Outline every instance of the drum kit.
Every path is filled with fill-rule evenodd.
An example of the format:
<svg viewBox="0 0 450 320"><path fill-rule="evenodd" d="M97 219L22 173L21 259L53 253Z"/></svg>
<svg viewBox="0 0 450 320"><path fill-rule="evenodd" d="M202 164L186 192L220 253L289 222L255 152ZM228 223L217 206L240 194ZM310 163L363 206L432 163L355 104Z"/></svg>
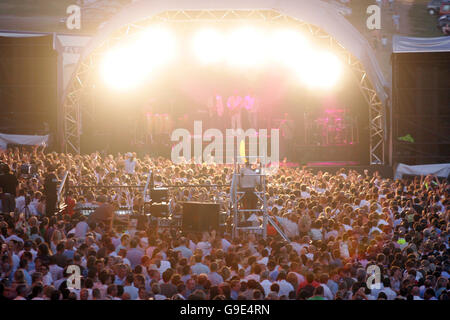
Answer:
<svg viewBox="0 0 450 320"><path fill-rule="evenodd" d="M349 114L343 109L333 109L331 110L327 110L318 117L312 118L305 114L306 126L306 143L311 145L332 146L354 144L358 143L358 134L356 117Z"/></svg>

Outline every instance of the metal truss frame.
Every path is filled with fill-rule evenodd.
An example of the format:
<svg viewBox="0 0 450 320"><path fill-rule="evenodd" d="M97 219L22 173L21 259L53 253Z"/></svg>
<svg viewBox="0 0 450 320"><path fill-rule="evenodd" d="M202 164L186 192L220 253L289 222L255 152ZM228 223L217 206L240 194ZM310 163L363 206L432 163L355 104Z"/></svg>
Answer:
<svg viewBox="0 0 450 320"><path fill-rule="evenodd" d="M333 50L349 66L357 80L361 91L369 107L370 164L385 164L385 121L384 107L373 86L361 62L330 35L319 27L297 19L274 10L259 9L257 10L182 10L168 11L122 26L105 41L98 46L89 56L79 63L70 81L68 93L63 103L62 110L64 114L64 151L79 154L81 150L80 141L82 126L81 114L91 114L93 107L91 101L83 101L93 84L94 72L97 68L102 53L130 35L143 30L150 25L157 23L191 22L195 21L212 22L240 21L267 22L275 24L289 24L307 33L317 41L321 42L323 46Z"/></svg>

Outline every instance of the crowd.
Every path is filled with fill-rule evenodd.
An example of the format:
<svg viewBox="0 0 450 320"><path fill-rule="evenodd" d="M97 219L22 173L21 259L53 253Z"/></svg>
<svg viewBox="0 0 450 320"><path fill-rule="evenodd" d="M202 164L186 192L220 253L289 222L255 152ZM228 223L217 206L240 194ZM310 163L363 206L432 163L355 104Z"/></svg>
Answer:
<svg viewBox="0 0 450 320"><path fill-rule="evenodd" d="M45 153L39 147L27 151L15 148L3 151L0 155L2 173L0 177L1 199L0 238L1 250L0 273L0 299L31 300L147 300L151 299L212 300L283 300L448 300L450 263L449 258L449 184L433 176L415 177L408 180L395 180L383 178L376 172L372 174L341 169L335 174L319 172L315 174L302 167L281 167L267 178L267 195L269 211L290 239L287 243L271 229L265 241L259 233L245 232L233 240L227 230L182 234L181 230L162 228L149 224L143 228L122 230L107 219L91 219L77 213L80 207L97 206L111 208L129 205L139 211L143 204L142 189L98 188L81 187L97 185L145 185L148 170L154 171L154 184L215 184L214 188L178 188L171 191L171 204L175 212L181 212L180 201L214 201L223 203L223 210L227 210L232 168L224 165L173 164L170 160L150 157L136 158L135 154L102 155L98 153L83 155ZM56 203L49 190L57 185L69 171L64 195L66 206L63 212L55 214L48 208ZM73 270L80 270L80 277L73 277Z"/></svg>

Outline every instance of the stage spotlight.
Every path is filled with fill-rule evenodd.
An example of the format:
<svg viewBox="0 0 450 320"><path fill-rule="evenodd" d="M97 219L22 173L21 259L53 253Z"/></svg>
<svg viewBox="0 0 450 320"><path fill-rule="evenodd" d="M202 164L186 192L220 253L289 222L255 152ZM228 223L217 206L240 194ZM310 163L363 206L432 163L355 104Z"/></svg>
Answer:
<svg viewBox="0 0 450 320"><path fill-rule="evenodd" d="M206 29L198 32L194 37L192 43L192 48L194 53L199 60L203 63L208 64L212 63L216 63L222 60L224 56L225 42L224 44L225 39L220 33L215 30L211 29Z"/></svg>
<svg viewBox="0 0 450 320"><path fill-rule="evenodd" d="M266 43L262 33L251 27L243 27L233 31L233 32L229 34L226 43L227 60L230 65L238 67L253 67L262 64L266 57Z"/></svg>
<svg viewBox="0 0 450 320"><path fill-rule="evenodd" d="M130 48L115 48L106 53L100 67L101 68L100 72L106 84L112 88L121 90L128 89L137 85L145 76L145 70L142 69L140 60L136 58L135 52Z"/></svg>
<svg viewBox="0 0 450 320"><path fill-rule="evenodd" d="M158 26L153 26L144 31L140 36L137 41L134 49L137 50L137 55L141 61L143 66L147 71L151 71L156 68L165 64L176 57L176 39L172 32L168 29Z"/></svg>
<svg viewBox="0 0 450 320"><path fill-rule="evenodd" d="M297 70L302 81L307 85L314 88L329 89L336 84L341 75L342 69L342 63L335 55L329 52L321 52L311 51L308 58L306 58L306 63L303 63Z"/></svg>
<svg viewBox="0 0 450 320"><path fill-rule="evenodd" d="M115 89L129 89L144 81L147 76L157 68L163 65L175 57L176 47L175 38L169 30L157 26L148 29L134 38L133 42L125 44L121 47L110 50L105 56L101 65L101 73L107 85Z"/></svg>
<svg viewBox="0 0 450 320"><path fill-rule="evenodd" d="M270 53L272 59L287 66L292 66L299 63L297 62L306 58L308 53L310 49L309 45L304 37L298 32L294 30L288 29L281 29L272 33L271 38L271 44L269 49Z"/></svg>

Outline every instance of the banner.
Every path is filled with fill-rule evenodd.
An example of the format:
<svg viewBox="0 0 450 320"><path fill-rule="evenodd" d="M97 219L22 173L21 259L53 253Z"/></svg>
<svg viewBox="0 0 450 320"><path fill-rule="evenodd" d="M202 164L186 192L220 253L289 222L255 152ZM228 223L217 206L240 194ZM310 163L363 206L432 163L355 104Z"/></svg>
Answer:
<svg viewBox="0 0 450 320"><path fill-rule="evenodd" d="M6 149L8 144L29 145L47 145L48 143L49 135L42 136L38 135L23 135L5 134L1 134L0 132L0 149Z"/></svg>
<svg viewBox="0 0 450 320"><path fill-rule="evenodd" d="M410 175L414 175L418 176L423 175L425 176L430 174L435 175L439 177L446 178L450 175L450 163L445 164L440 164L420 165L416 165L412 166L403 164L399 164L395 170L394 179L398 180L402 178L404 174Z"/></svg>

